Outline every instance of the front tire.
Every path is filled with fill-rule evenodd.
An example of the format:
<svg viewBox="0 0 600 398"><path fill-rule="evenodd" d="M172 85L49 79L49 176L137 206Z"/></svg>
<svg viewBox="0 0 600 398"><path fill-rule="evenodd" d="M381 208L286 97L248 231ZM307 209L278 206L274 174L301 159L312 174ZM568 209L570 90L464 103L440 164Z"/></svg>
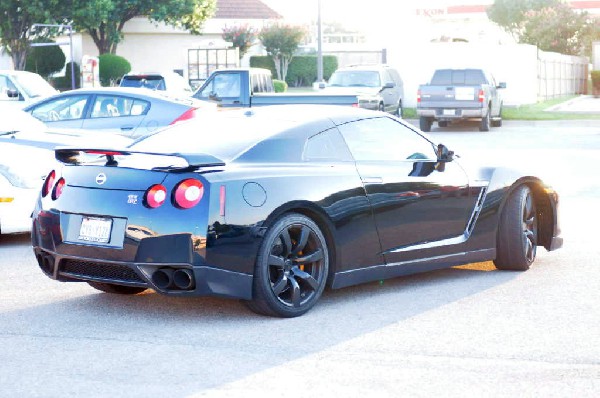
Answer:
<svg viewBox="0 0 600 398"><path fill-rule="evenodd" d="M496 268L504 270L515 270L524 271L528 269L535 259L536 253L538 230L538 223L537 216L533 194L529 187L522 185L515 190L509 197L501 216L498 233L497 244L497 256L494 262Z"/></svg>
<svg viewBox="0 0 600 398"><path fill-rule="evenodd" d="M290 213L282 216L269 228L262 243L256 260L253 283L253 300L245 303L251 310L259 314L286 318L299 316L307 312L315 305L325 288L329 267L329 253L325 237L317 225L309 218L303 215L295 213Z"/></svg>
<svg viewBox="0 0 600 398"><path fill-rule="evenodd" d="M117 294L129 295L133 295L141 293L148 289L141 287L128 286L105 283L88 281L87 283L92 287L103 292Z"/></svg>

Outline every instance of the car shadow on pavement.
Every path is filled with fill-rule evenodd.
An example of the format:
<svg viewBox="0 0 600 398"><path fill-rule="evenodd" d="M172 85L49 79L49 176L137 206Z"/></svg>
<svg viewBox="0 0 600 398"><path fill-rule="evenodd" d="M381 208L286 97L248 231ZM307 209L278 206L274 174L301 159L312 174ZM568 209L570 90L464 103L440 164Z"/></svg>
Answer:
<svg viewBox="0 0 600 398"><path fill-rule="evenodd" d="M13 310L0 312L0 335L11 336L12 346L3 350L8 363L20 363L20 357L32 361L49 361L50 367L58 365L51 358L59 358L78 370L77 378L84 381L91 378L106 382L103 394L117 393L127 387L129 380L121 380L116 376L129 372L128 367L148 362L148 351L160 361L161 373L148 368L136 374L136 385L147 385L146 393L176 396L185 396L232 382L264 370L317 353L369 333L394 325L400 325L408 319L495 288L515 278L519 273L494 271L490 263L473 264L465 267L440 270L335 290L326 290L319 302L310 312L298 318L282 319L260 316L250 312L240 300L213 298L177 298L149 292L133 296L123 296L97 292L84 283L58 283L48 280L39 270L32 255L31 267L23 277L22 286L10 285L15 293L24 290L27 284L36 284L35 298L17 298ZM102 360L107 354L127 357L127 361ZM84 382L79 388L73 383L75 395L86 390ZM170 383L156 384L157 377ZM194 374L203 377L190 378ZM69 372L71 383L74 376Z"/></svg>

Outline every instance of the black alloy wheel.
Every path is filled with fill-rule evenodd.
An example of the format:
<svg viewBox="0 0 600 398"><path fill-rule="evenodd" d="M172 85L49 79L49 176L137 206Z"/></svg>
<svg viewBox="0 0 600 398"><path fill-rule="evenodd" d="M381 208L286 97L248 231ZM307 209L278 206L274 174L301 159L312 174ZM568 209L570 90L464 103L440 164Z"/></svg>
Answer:
<svg viewBox="0 0 600 398"><path fill-rule="evenodd" d="M497 258L494 261L496 268L506 270L518 270L522 271L527 270L534 261L536 256L537 241L538 233L538 222L535 204L533 194L530 188L523 184L515 190L508 199L502 214L499 227L498 236Z"/></svg>
<svg viewBox="0 0 600 398"><path fill-rule="evenodd" d="M327 278L329 265L329 254L325 237L317 225L309 218L303 215L295 213L289 213L278 219L268 230L265 236L256 260L253 289L254 297L252 301L247 302L248 307L255 312L265 315L283 317L294 317L304 314L314 306L324 290Z"/></svg>
<svg viewBox="0 0 600 398"><path fill-rule="evenodd" d="M140 287L119 285L107 283L97 282L88 281L87 283L92 287L103 292L117 294L129 295L133 295L138 294L144 292L147 288Z"/></svg>

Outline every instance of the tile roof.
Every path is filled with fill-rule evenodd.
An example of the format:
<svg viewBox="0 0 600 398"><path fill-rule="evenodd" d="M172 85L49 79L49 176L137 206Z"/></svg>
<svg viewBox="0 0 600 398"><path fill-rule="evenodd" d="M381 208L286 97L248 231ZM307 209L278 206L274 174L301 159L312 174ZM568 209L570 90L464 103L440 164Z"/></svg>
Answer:
<svg viewBox="0 0 600 398"><path fill-rule="evenodd" d="M259 0L217 0L216 11L214 18L219 19L280 19L282 16L270 8Z"/></svg>

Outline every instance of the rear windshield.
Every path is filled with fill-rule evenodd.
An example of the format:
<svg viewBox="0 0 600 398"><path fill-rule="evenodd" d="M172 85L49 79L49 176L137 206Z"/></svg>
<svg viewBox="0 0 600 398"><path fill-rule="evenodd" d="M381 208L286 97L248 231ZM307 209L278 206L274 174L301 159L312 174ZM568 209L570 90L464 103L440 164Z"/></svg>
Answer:
<svg viewBox="0 0 600 398"><path fill-rule="evenodd" d="M482 70L453 70L447 69L449 70L439 70L435 72L430 85L476 85L485 84L486 80Z"/></svg>
<svg viewBox="0 0 600 398"><path fill-rule="evenodd" d="M294 122L270 119L266 122L264 118L233 115L226 117L217 113L217 115L206 115L200 118L177 124L152 135L142 137L129 147L135 151L159 153L199 153L212 155L226 162L233 160L261 141L281 131L294 126Z"/></svg>
<svg viewBox="0 0 600 398"><path fill-rule="evenodd" d="M141 87L148 88L154 90L166 90L164 79L162 76L143 75L145 76L124 76L121 81L120 86L123 87Z"/></svg>

